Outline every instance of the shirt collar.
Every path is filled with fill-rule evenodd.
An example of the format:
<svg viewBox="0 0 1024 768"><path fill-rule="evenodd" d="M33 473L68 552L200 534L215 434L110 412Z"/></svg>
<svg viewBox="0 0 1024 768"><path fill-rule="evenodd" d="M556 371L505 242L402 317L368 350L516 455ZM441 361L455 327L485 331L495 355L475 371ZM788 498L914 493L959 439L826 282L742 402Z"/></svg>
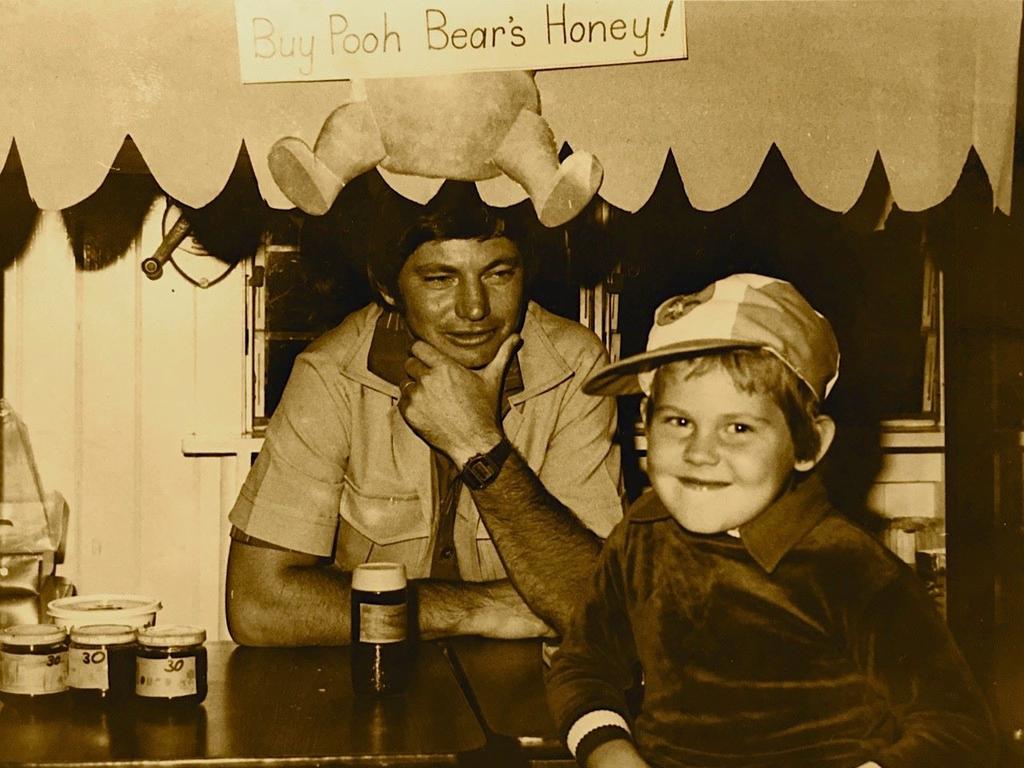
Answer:
<svg viewBox="0 0 1024 768"><path fill-rule="evenodd" d="M574 375L574 370L558 350L555 340L559 335L555 327L548 327L553 316L531 301L527 305L521 333L523 344L518 353L518 358L521 364L525 390L509 398L514 406L556 387Z"/></svg>
<svg viewBox="0 0 1024 768"><path fill-rule="evenodd" d="M767 573L771 573L782 559L831 509L824 486L815 472L790 487L783 495L756 517L739 527L740 540L753 558ZM629 516L630 522L640 523L671 519L671 514L653 491L647 491L636 503Z"/></svg>

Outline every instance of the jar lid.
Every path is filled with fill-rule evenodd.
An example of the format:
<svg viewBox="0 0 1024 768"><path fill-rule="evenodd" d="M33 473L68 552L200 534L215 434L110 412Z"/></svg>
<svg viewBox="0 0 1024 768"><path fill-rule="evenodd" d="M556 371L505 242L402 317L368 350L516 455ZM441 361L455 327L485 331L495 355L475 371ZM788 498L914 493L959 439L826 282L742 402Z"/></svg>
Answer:
<svg viewBox="0 0 1024 768"><path fill-rule="evenodd" d="M351 588L359 591L379 592L396 590L405 588L407 583L406 573L404 564L389 562L375 562L357 565L352 574Z"/></svg>
<svg viewBox="0 0 1024 768"><path fill-rule="evenodd" d="M67 637L67 632L63 628L53 624L22 624L6 628L0 636L0 642L7 645L20 646L46 645L63 642Z"/></svg>
<svg viewBox="0 0 1024 768"><path fill-rule="evenodd" d="M136 638L136 630L132 626L111 624L77 626L72 629L70 635L71 641L95 645L120 645L134 642Z"/></svg>
<svg viewBox="0 0 1024 768"><path fill-rule="evenodd" d="M138 632L138 641L140 645L151 647L167 647L197 645L202 644L206 638L206 629L190 625L164 625L141 628Z"/></svg>

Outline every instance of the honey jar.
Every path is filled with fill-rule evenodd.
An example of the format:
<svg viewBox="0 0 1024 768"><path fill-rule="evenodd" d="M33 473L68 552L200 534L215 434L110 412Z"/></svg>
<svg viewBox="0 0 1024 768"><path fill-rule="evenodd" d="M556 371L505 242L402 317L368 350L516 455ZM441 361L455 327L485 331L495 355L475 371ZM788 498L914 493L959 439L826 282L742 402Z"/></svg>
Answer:
<svg viewBox="0 0 1024 768"><path fill-rule="evenodd" d="M179 707L201 703L207 695L207 653L204 644L207 635L203 628L187 625L164 625L138 629L135 665L135 695L155 705Z"/></svg>
<svg viewBox="0 0 1024 768"><path fill-rule="evenodd" d="M64 629L52 624L24 624L10 627L0 633L0 698L11 703L43 697L48 698L67 691L68 657L68 636Z"/></svg>
<svg viewBox="0 0 1024 768"><path fill-rule="evenodd" d="M134 691L136 629L126 625L101 624L80 626L71 629L68 668L68 686L71 690L72 699L77 703L87 703L100 704L129 698Z"/></svg>

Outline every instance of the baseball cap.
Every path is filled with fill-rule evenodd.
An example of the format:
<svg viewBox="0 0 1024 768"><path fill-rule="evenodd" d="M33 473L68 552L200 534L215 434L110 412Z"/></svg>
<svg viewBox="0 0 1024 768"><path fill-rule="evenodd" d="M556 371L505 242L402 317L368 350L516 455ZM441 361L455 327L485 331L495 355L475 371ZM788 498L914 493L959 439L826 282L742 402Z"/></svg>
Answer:
<svg viewBox="0 0 1024 768"><path fill-rule="evenodd" d="M646 351L623 359L598 370L583 384L585 393L600 395L649 394L655 369L664 363L699 352L736 348L763 348L773 353L803 381L820 400L825 399L838 377L839 348L829 321L810 305L791 283L775 278L750 273L732 275L711 284L696 293L679 295L665 301L656 309Z"/></svg>

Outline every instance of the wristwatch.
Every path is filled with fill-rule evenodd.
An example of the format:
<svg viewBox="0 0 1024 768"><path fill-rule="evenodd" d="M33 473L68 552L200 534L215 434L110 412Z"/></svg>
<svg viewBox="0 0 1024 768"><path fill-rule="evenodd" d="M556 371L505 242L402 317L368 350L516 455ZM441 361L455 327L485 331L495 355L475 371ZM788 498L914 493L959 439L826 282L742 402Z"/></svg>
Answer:
<svg viewBox="0 0 1024 768"><path fill-rule="evenodd" d="M460 474L463 483L472 490L481 490L492 484L497 477L505 461L513 450L512 444L504 437L496 446L486 453L475 455L466 462Z"/></svg>

